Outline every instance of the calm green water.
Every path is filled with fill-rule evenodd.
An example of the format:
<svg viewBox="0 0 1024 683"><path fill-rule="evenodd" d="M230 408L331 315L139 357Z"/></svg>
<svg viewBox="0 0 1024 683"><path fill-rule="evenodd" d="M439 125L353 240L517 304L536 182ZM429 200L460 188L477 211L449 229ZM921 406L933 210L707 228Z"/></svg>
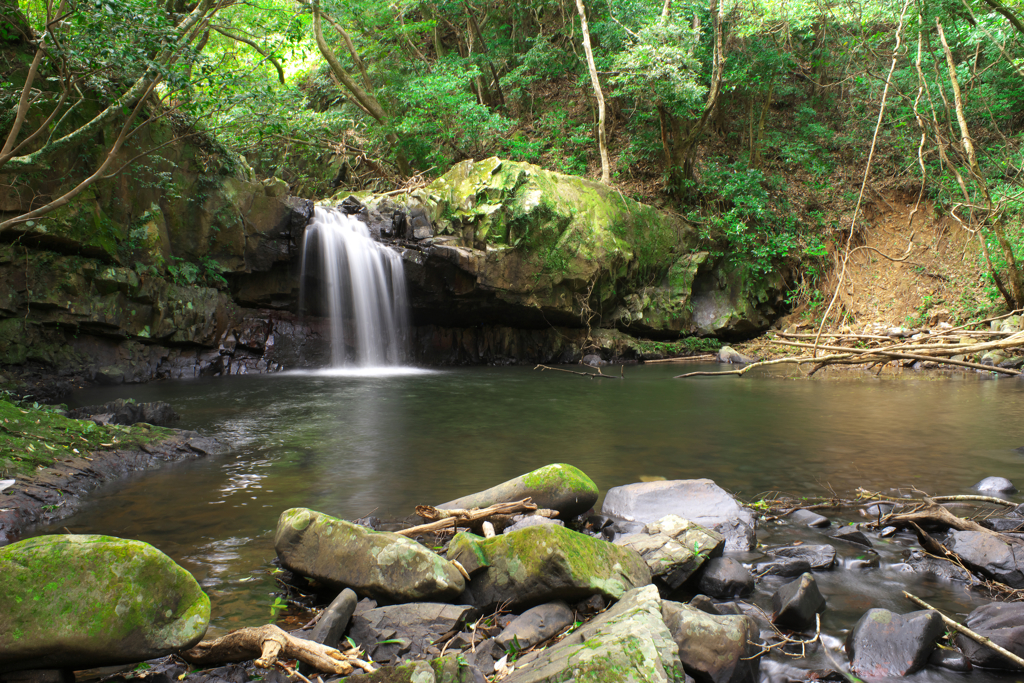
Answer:
<svg viewBox="0 0 1024 683"><path fill-rule="evenodd" d="M574 464L589 474L602 490L647 476L674 478L708 477L746 500L774 491L810 496L850 493L859 486L874 489L915 486L937 494L964 493L983 476L1005 475L1024 488L1024 433L1020 428L1024 396L1024 380L983 381L976 374L953 378L805 380L760 376L674 380L670 377L694 367L669 364L625 367L625 380L595 380L525 368L471 368L379 376L296 374L205 379L91 391L72 398L77 406L122 397L169 401L182 416L180 426L222 438L232 449L213 458L166 466L107 486L91 496L79 513L40 533L100 533L144 539L165 551L194 573L214 600L214 630L266 622L275 582L267 573L274 555L271 536L280 511L303 505L342 517L409 515L416 504L440 503L556 461ZM851 615L885 582L851 577L858 595L848 598ZM943 596L968 609L976 597ZM883 560L897 562L900 548L883 552ZM923 586L926 594L945 593Z"/></svg>

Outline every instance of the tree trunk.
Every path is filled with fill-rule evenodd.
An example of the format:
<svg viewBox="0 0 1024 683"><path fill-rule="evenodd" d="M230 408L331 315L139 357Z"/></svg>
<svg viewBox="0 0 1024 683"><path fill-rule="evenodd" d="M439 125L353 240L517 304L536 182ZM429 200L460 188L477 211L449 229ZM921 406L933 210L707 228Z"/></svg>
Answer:
<svg viewBox="0 0 1024 683"><path fill-rule="evenodd" d="M588 69L598 106L598 141L602 167L601 178L602 183L609 184L611 180L610 175L610 164L607 146L606 133L606 112L605 101L602 88L594 59L585 8L582 0L576 0L576 6L580 17L583 43Z"/></svg>

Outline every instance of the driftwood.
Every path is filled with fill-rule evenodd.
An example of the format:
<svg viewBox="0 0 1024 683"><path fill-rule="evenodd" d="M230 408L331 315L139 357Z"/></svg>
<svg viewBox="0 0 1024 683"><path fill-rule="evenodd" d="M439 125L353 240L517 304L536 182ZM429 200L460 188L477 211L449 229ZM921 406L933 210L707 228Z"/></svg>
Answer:
<svg viewBox="0 0 1024 683"><path fill-rule="evenodd" d="M494 526L503 528L510 523L513 515L527 513L547 517L556 517L558 513L552 510L538 509L529 497L520 501L496 504L486 508L462 509L439 509L432 506L417 506L415 514L431 522L395 532L407 536L413 536L424 533L430 533L458 527L480 528L484 521L491 521Z"/></svg>
<svg viewBox="0 0 1024 683"><path fill-rule="evenodd" d="M351 674L356 667L370 673L374 670L372 665L358 658L359 651L354 649L343 652L331 647L292 636L275 625L269 624L264 626L244 628L230 633L214 640L204 641L179 655L182 659L195 666L207 666L255 659L255 666L270 669L278 662L278 658L299 660L319 671L344 675Z"/></svg>
<svg viewBox="0 0 1024 683"><path fill-rule="evenodd" d="M962 633L976 642L991 649L1015 663L1022 668L1024 668L1024 659L1016 655L995 643L991 640L947 617L934 607L906 591L902 591L903 596L922 607L936 612L947 626Z"/></svg>
<svg viewBox="0 0 1024 683"><path fill-rule="evenodd" d="M533 369L544 371L546 370L564 372L593 379L597 378L624 379L623 370L624 366L620 365L620 376L617 377L613 375L604 375L598 366L597 373L592 373L570 370L562 368L556 368L541 364L539 364Z"/></svg>
<svg viewBox="0 0 1024 683"><path fill-rule="evenodd" d="M986 528L973 520L959 517L929 498L925 498L923 503L906 512L899 512L895 509L887 515L883 516L877 525L901 527L926 523L962 531L973 531L995 536L1006 542L1020 544L1020 540Z"/></svg>

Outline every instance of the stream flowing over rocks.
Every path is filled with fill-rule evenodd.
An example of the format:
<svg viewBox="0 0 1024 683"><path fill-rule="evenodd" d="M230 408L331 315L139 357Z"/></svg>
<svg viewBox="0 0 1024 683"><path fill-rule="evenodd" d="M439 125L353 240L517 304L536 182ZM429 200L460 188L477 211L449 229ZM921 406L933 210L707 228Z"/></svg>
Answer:
<svg viewBox="0 0 1024 683"><path fill-rule="evenodd" d="M421 527L417 521L343 520L301 507L281 512L274 540L288 595L325 606L314 620L284 636L292 639L280 658L292 658L304 676L333 680L300 652L311 647L338 648L340 660L360 663L345 680L406 683L499 681L530 683L576 681L642 681L735 683L894 678L927 671L928 680L990 672L1024 670L1017 663L962 634L943 639L948 630L937 610L917 608L908 600L904 610L866 606L857 622L839 630L826 625L837 572L879 572L874 546L896 538L912 549L915 538L906 532L842 526L839 534L796 510L771 520L739 502L710 480L651 481L609 490L600 514L592 510L599 491L587 475L571 465L557 463L440 506L417 511L432 523ZM192 672L180 663L198 661L208 642L193 650L209 623L209 602L192 577L149 544L107 537L60 535L39 537L0 548L0 600L7 616L0 625L0 681L69 680L63 671L148 660L156 683L175 679L206 683L299 680L289 664L267 671L252 661L260 651L241 649L216 661L221 667ZM1019 603L990 602L977 608L966 618L966 625L1017 655L1024 654L1024 610ZM756 543L759 524L790 526L809 540L767 547ZM931 573L944 582L976 579L907 561L901 571ZM976 572L993 577L1001 559L978 555ZM963 549L959 534L981 532L952 531L946 547ZM472 515L484 505L520 512ZM879 590L896 591L890 580L879 577ZM125 683L134 675L122 672L110 680Z"/></svg>

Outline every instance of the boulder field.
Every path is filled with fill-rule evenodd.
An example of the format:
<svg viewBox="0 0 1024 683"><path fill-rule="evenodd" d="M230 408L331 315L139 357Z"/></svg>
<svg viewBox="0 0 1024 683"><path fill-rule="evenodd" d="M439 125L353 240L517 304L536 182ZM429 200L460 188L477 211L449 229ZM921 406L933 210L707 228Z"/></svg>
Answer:
<svg viewBox="0 0 1024 683"><path fill-rule="evenodd" d="M870 529L857 540L823 526L813 513L791 515L790 523L818 535L822 541L765 548L755 564L743 543L756 534L759 516L708 479L643 482L607 491L601 515L593 511L599 491L587 474L568 464L555 464L437 507L459 518L467 509L531 500L544 502L544 509L526 505L509 519L494 518L494 529L467 519L473 531L445 532L410 527L410 521L366 526L300 507L282 512L273 539L285 577L332 600L311 623L290 633L291 638L345 650L365 668L345 677L355 683L457 683L483 680L534 683L645 681L735 683L818 680L825 676L853 675L867 680L907 676L928 667L967 672L973 667L1016 670L1018 664L971 640L957 635L954 649L937 646L946 629L935 610L868 609L843 640L826 634L823 624L836 583L828 577L845 545L866 553L881 537ZM173 659L151 659L188 650L202 637L209 619L209 601L189 574L148 544L106 537L65 535L34 538L0 549L0 603L8 607L0 627L0 680L22 669L71 669L148 660L156 676L207 683L241 683L253 676L282 683L288 673L263 671L250 664L191 673ZM1024 611L1018 604L990 603L971 612L965 624L1014 653L1024 654ZM43 681L54 677L38 670L10 680ZM304 661L298 670L311 680L319 673ZM906 565L907 572L929 571Z"/></svg>

